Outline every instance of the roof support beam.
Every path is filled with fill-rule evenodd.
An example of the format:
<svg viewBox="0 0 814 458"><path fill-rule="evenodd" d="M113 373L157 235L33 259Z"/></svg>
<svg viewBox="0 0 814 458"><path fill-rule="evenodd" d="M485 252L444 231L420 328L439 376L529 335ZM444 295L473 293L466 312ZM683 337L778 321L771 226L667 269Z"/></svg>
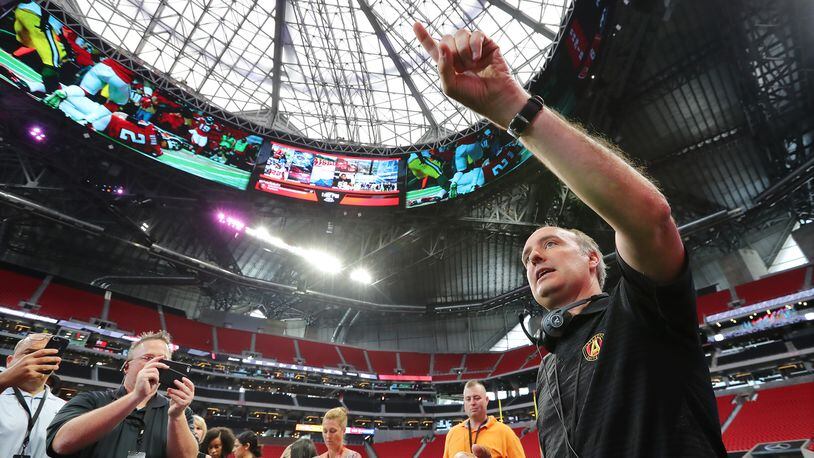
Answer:
<svg viewBox="0 0 814 458"><path fill-rule="evenodd" d="M178 51L178 57L183 56L186 49L192 40L196 32L200 27L201 22L211 8L212 0L209 0L204 7L203 10L195 22L191 31L189 31ZM175 67L180 59L176 58L173 62L169 69L164 73L171 78L174 78L173 73Z"/></svg>
<svg viewBox="0 0 814 458"><path fill-rule="evenodd" d="M400 56L396 51L390 41L388 36L384 31L381 24L366 0L357 0L360 8L369 21L379 40L386 50L390 58L396 67L402 79L419 105L424 116L435 131L439 131L439 126L422 95L418 90L415 84L407 70Z"/></svg>
<svg viewBox="0 0 814 458"><path fill-rule="evenodd" d="M287 4L287 0L276 0L274 42L273 58L272 81L272 91L271 106L269 112L268 126L273 127L278 115L279 109L280 89L281 81L283 41L283 34L285 26Z"/></svg>
<svg viewBox="0 0 814 458"><path fill-rule="evenodd" d="M228 41L216 58L215 62L210 66L201 82L196 89L196 91L199 95L203 87L209 79L221 61L226 52L230 49L233 41L238 34L238 30L243 26L248 18L253 12L258 2L252 2L250 7L246 13L242 17L240 26L230 37ZM199 55L196 65L200 58Z"/></svg>
<svg viewBox="0 0 814 458"><path fill-rule="evenodd" d="M551 29L545 25L527 15L525 12L509 4L504 0L488 0L488 2L511 16L518 21L529 27L536 32L551 40L555 40L557 35L557 31ZM486 0L480 0L482 5Z"/></svg>
<svg viewBox="0 0 814 458"><path fill-rule="evenodd" d="M138 44L135 49L134 53L137 57L143 50L143 49L146 44L149 37L153 35L155 27L158 23L167 4L167 0L161 0L156 10L152 16L145 31L140 39Z"/></svg>

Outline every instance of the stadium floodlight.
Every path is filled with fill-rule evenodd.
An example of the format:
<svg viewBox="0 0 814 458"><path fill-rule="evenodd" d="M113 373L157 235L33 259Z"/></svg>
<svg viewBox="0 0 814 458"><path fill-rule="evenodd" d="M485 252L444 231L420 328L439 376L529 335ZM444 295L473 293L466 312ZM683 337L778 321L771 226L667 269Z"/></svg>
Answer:
<svg viewBox="0 0 814 458"><path fill-rule="evenodd" d="M343 268L342 262L338 258L320 250L308 249L290 245L280 238L271 234L265 227L260 226L255 228L247 226L244 222L223 212L218 212L217 217L219 222L247 235L251 236L260 241L293 254L302 258L322 271L331 274L335 274L341 272ZM265 248L263 249L266 251L272 251Z"/></svg>
<svg viewBox="0 0 814 458"><path fill-rule="evenodd" d="M44 141L46 138L45 132L43 128L39 126L32 126L28 131L29 134L35 141L40 142Z"/></svg>
<svg viewBox="0 0 814 458"><path fill-rule="evenodd" d="M351 280L360 283L367 285L371 284L373 281L371 274L365 269L360 267L353 270L350 275Z"/></svg>
<svg viewBox="0 0 814 458"><path fill-rule="evenodd" d="M291 252L291 247L278 237L271 235L269 231L265 227L260 227L256 228L246 227L245 233L278 248L284 249Z"/></svg>
<svg viewBox="0 0 814 458"><path fill-rule="evenodd" d="M809 312L804 315L805 319L811 321L809 320L814 320L814 312Z"/></svg>
<svg viewBox="0 0 814 458"><path fill-rule="evenodd" d="M227 214L221 211L217 212L217 218L218 222L227 226L239 232L243 232L246 227L245 222L233 216Z"/></svg>
<svg viewBox="0 0 814 458"><path fill-rule="evenodd" d="M339 259L327 253L317 250L307 250L303 253L305 258L309 263L326 273L335 274L342 270L342 264Z"/></svg>

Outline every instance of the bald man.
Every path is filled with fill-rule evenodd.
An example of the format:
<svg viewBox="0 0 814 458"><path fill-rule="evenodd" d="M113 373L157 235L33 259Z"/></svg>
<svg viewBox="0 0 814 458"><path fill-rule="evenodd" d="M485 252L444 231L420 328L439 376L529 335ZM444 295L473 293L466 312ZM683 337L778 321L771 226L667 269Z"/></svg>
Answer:
<svg viewBox="0 0 814 458"><path fill-rule="evenodd" d="M51 372L58 370L61 359L56 356L58 349L44 349L52 335L38 333L29 335L16 344L13 355L7 357L5 370L0 375L0 458L10 458L14 456L28 456L32 458L46 458L46 428L65 402L52 393L46 385L46 381Z"/></svg>
<svg viewBox="0 0 814 458"><path fill-rule="evenodd" d="M478 458L526 458L518 437L511 428L487 414L488 399L484 385L476 380L471 380L465 385L463 393L464 401L464 409L468 418L461 423L455 426L447 433L443 458L468 458L474 456Z"/></svg>

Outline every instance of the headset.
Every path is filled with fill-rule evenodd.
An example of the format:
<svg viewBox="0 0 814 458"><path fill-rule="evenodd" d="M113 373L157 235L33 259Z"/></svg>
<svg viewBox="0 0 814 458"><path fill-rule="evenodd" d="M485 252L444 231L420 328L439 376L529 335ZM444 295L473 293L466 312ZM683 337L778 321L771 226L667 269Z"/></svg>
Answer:
<svg viewBox="0 0 814 458"><path fill-rule="evenodd" d="M534 305L524 310L518 317L522 331L534 345L545 347L549 352L553 351L556 345L556 341L564 335L567 328L574 316L566 312L582 305L593 302L602 298L608 297L608 293L602 293L572 303L552 311L547 312L543 315L539 332L534 336L525 328L524 320L526 316L532 317L538 315L539 306L533 301Z"/></svg>
<svg viewBox="0 0 814 458"><path fill-rule="evenodd" d="M540 329L537 335L532 336L525 326L524 321L526 316L532 317L539 314L539 306L534 302L530 303L530 308L525 309L518 317L522 331L532 343L537 346L539 351L539 345L544 347L552 353L556 345L556 341L564 335L568 326L574 317L567 312L577 307L593 302L602 298L608 297L608 293L602 293L572 303L544 314L542 319ZM546 368L542 368L546 379L546 383L553 406L563 428L566 444L570 452L577 458L580 456L571 444L564 418L564 409L562 405L562 398L560 392L557 367L554 360L553 365L555 388L553 388ZM542 364L542 354L540 354ZM555 391L557 396L555 401Z"/></svg>

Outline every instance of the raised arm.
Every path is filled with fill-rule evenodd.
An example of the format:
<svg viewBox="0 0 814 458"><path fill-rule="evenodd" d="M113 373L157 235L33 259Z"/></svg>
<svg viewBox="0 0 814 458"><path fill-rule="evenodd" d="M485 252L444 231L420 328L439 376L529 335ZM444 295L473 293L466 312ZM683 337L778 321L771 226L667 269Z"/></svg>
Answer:
<svg viewBox="0 0 814 458"><path fill-rule="evenodd" d="M105 406L82 413L75 417L68 420L57 430L50 447L57 455L72 455L98 441L112 430L119 424L141 403L151 398L157 392L159 381L158 368L166 368L167 366L159 362L160 358L156 358L144 366L139 373L133 390L125 395ZM56 422L62 412L61 410L54 421ZM70 403L62 409L68 409Z"/></svg>
<svg viewBox="0 0 814 458"><path fill-rule="evenodd" d="M171 403L168 413L169 418L168 423L167 455L175 457L188 457L193 458L197 456L198 450L198 444L196 439L192 432L191 426L191 410L188 418L186 410L194 398L194 385L188 378L184 377L181 381L175 380L176 388L170 388L167 393Z"/></svg>
<svg viewBox="0 0 814 458"><path fill-rule="evenodd" d="M618 252L629 265L649 278L658 282L669 282L679 274L685 258L684 248L666 199L650 181L625 161L616 150L570 123L546 106L533 120L520 139L525 146L584 202L605 220L615 231ZM443 91L449 96L505 129L513 118L523 107L530 96L511 75L496 43L478 31L460 30L453 35L446 35L439 42L432 38L422 25L415 24L414 31L422 45L437 64Z"/></svg>

